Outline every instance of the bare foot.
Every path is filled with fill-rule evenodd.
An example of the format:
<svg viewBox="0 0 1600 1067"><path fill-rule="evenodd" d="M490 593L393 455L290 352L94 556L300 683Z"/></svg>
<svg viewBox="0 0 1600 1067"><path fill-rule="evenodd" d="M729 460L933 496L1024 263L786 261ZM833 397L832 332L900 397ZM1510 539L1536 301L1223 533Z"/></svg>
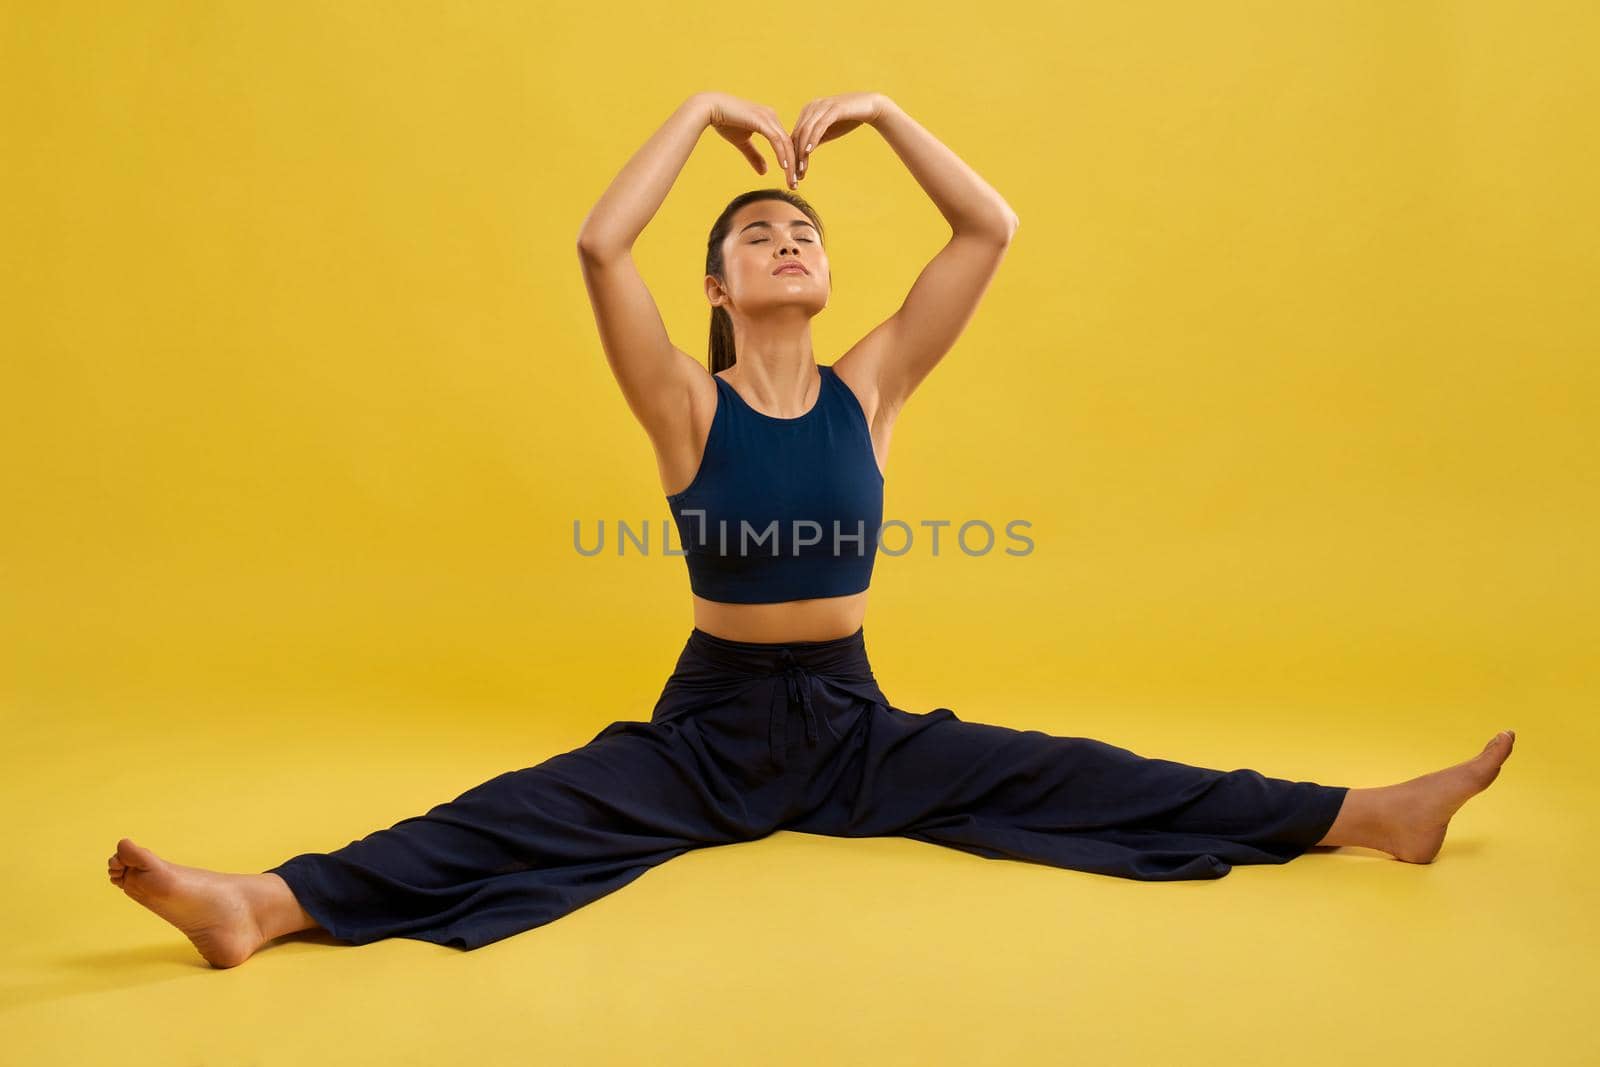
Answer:
<svg viewBox="0 0 1600 1067"><path fill-rule="evenodd" d="M264 941L246 885L249 877L178 865L158 858L154 853L126 838L119 840L116 853L108 860L108 873L113 884L183 932L213 967L230 968L247 960Z"/></svg>
<svg viewBox="0 0 1600 1067"><path fill-rule="evenodd" d="M1403 861L1423 864L1432 863L1440 850L1450 819L1472 797L1487 788L1497 777L1515 742L1515 732L1508 730L1496 735L1476 757L1453 766L1383 789L1386 813L1382 823L1379 847Z"/></svg>

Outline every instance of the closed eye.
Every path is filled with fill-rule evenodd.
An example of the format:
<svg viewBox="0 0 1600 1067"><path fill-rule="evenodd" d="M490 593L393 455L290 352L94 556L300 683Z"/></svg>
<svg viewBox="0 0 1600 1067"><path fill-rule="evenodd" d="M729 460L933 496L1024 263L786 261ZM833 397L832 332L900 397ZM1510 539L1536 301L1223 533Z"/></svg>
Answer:
<svg viewBox="0 0 1600 1067"><path fill-rule="evenodd" d="M797 241L804 243L815 243L812 239L804 238L796 238ZM762 243L770 239L762 238L758 238L747 243Z"/></svg>

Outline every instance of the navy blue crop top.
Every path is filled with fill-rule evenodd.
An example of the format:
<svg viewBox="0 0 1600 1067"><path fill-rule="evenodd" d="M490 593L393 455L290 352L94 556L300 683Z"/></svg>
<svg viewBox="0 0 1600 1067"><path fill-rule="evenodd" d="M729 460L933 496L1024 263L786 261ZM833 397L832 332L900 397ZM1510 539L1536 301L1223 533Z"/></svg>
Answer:
<svg viewBox="0 0 1600 1067"><path fill-rule="evenodd" d="M820 393L810 410L792 419L779 418L755 411L726 380L716 376L717 404L700 466L688 488L666 497L678 529L694 594L709 600L733 603L765 603L849 595L869 588L882 517L884 479L877 466L867 419L853 391L826 365L819 365Z"/></svg>

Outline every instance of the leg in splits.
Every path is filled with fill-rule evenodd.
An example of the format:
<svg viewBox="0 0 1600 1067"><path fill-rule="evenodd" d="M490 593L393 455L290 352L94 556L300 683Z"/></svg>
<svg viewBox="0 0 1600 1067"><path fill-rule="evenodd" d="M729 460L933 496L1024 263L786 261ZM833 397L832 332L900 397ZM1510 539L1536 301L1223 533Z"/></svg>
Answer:
<svg viewBox="0 0 1600 1067"><path fill-rule="evenodd" d="M845 836L898 834L995 858L1012 858L1143 880L1221 877L1235 863L1283 863L1314 845L1365 844L1414 862L1432 861L1453 812L1494 780L1515 738L1505 731L1472 760L1397 785L1359 790L1270 778L1248 769L1224 771L1147 758L1103 742L963 721L947 708L919 716L888 705L867 664L862 633L831 641L771 645L719 640L695 630L649 722L615 721L585 746L489 780L449 802L328 853L304 853L257 874L232 874L173 864L124 837L107 864L111 882L184 932L214 967L236 966L272 938L318 926L357 944L397 936L471 949L551 921L629 883L653 867L692 848L762 837L780 828Z"/></svg>
<svg viewBox="0 0 1600 1067"><path fill-rule="evenodd" d="M1394 786L1354 788L1267 777L1252 769L1217 770L1143 756L1101 741L962 720L947 707L918 715L882 704L865 713L848 742L849 754L819 776L804 815L787 825L792 830L840 836L904 836L996 859L1015 859L1140 880L1221 878L1236 864L1285 863L1315 846L1356 845L1381 849L1409 862L1430 863L1438 853L1449 820L1464 803L1494 781L1515 740L1513 731L1497 734L1475 758Z"/></svg>
<svg viewBox="0 0 1600 1067"><path fill-rule="evenodd" d="M741 733L737 722L716 717L671 719L670 711L658 722L615 721L590 743L528 768L501 774L450 801L328 853L303 853L259 874L228 874L172 864L125 838L107 865L112 882L182 930L214 967L235 967L276 936L319 926L340 939L359 944L398 936L471 950L551 921L630 883L651 868L694 848L759 838L777 829L782 792L764 780L768 740L766 716L737 715L753 728Z"/></svg>
<svg viewBox="0 0 1600 1067"><path fill-rule="evenodd" d="M1348 788L1270 778L1250 769L1223 771L1143 756L1103 741L963 720L946 707L921 715L879 704L862 717L854 753L841 766L841 779L793 829L839 836L904 836L996 859L1014 859L1143 881L1220 878L1235 864L1284 863L1309 850L1335 822Z"/></svg>

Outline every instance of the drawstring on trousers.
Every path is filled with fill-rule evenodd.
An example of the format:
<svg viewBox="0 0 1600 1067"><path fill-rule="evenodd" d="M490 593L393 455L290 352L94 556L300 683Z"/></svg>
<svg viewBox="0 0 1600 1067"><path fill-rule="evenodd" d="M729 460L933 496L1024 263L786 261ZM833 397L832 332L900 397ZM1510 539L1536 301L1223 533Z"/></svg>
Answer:
<svg viewBox="0 0 1600 1067"><path fill-rule="evenodd" d="M785 682L786 707L780 709L775 698L771 720L771 745L775 763L781 768L786 764L787 719L785 714L798 708L805 718L808 743L815 744L819 739L816 716L811 697L811 673L798 662L790 649L786 647L781 650L783 669L780 673ZM827 723L830 736L838 737L831 725Z"/></svg>

